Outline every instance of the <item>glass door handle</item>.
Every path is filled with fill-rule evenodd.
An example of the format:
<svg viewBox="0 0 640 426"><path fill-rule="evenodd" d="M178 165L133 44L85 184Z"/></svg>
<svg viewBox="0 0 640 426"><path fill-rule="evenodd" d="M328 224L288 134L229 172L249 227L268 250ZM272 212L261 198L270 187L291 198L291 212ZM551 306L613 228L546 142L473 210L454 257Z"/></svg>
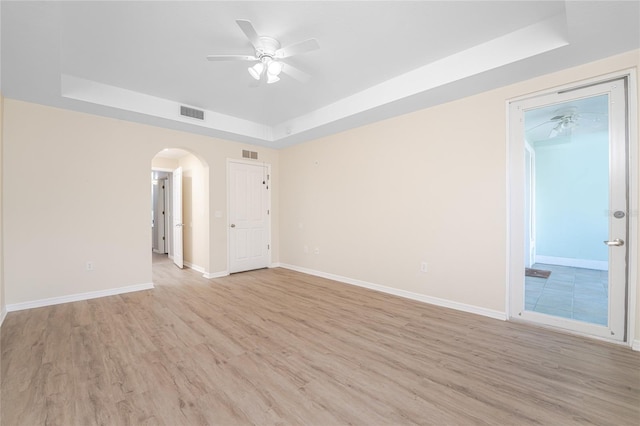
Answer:
<svg viewBox="0 0 640 426"><path fill-rule="evenodd" d="M612 241L604 241L604 243L608 246L622 246L624 245L624 241L621 239L616 239Z"/></svg>

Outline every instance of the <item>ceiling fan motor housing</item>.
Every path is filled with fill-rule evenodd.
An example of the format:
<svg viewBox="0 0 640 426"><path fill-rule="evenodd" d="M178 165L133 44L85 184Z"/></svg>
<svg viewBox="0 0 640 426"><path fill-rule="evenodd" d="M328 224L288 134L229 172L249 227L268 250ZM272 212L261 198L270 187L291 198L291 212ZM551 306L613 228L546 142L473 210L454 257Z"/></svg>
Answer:
<svg viewBox="0 0 640 426"><path fill-rule="evenodd" d="M271 37L263 36L259 36L259 44L256 48L256 56L260 59L266 57L274 59L276 55L276 51L280 48L280 43L275 39Z"/></svg>

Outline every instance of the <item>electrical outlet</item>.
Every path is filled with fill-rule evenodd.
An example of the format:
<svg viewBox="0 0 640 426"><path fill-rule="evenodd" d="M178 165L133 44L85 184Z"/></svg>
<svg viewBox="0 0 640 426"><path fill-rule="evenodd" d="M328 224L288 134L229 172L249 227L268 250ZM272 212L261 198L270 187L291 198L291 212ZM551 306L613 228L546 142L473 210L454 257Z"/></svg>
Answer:
<svg viewBox="0 0 640 426"><path fill-rule="evenodd" d="M423 261L422 261L420 265L420 271L424 273L426 273L428 270L428 266L427 262Z"/></svg>
<svg viewBox="0 0 640 426"><path fill-rule="evenodd" d="M317 246L314 250L314 254L317 255L321 254L320 253L320 250Z"/></svg>
<svg viewBox="0 0 640 426"><path fill-rule="evenodd" d="M86 264L86 271L93 271L95 268L95 266L93 261L87 261Z"/></svg>

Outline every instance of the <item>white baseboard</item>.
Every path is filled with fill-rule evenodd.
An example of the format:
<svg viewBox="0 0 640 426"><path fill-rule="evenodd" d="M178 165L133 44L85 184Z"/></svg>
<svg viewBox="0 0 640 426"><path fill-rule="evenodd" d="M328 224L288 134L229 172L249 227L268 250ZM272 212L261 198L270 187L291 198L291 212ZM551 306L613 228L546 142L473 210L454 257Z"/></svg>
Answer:
<svg viewBox="0 0 640 426"><path fill-rule="evenodd" d="M269 268L275 268L282 267L282 265L278 262L274 262L276 263L271 263L271 265L267 267Z"/></svg>
<svg viewBox="0 0 640 426"><path fill-rule="evenodd" d="M197 272L199 272L203 274L202 276L207 279L216 278L218 278L229 275L227 272L215 273L210 273L206 271L203 267L189 263L191 262L183 262L184 266L185 266Z"/></svg>
<svg viewBox="0 0 640 426"><path fill-rule="evenodd" d="M608 270L608 261L602 261L583 259L579 259L558 257L550 256L536 255L535 260L536 263L548 264L552 265L565 266L588 269L597 270L601 270L605 271Z"/></svg>
<svg viewBox="0 0 640 426"><path fill-rule="evenodd" d="M221 272L208 273L204 272L203 277L209 279L220 278L225 277L230 275L230 271L219 271ZM274 268L281 267L280 263L273 263L267 268Z"/></svg>
<svg viewBox="0 0 640 426"><path fill-rule="evenodd" d="M637 340L634 340L631 347L632 347L632 350L636 351L640 351L640 340L636 339Z"/></svg>
<svg viewBox="0 0 640 426"><path fill-rule="evenodd" d="M221 278L225 277L230 275L230 273L227 269L227 271L223 271L211 273L204 272L203 277L208 279ZM281 267L280 263L273 263L267 268L274 268Z"/></svg>
<svg viewBox="0 0 640 426"><path fill-rule="evenodd" d="M507 317L505 312L498 311L461 303L444 299L433 297L385 286L341 276L287 264L280 264L280 267L344 283L361 287L414 300L430 304L479 315L495 319L506 321Z"/></svg>
<svg viewBox="0 0 640 426"><path fill-rule="evenodd" d="M183 263L184 265L185 266L197 272L204 273L205 273L205 268L202 267L198 265L195 265L189 262L184 261Z"/></svg>
<svg viewBox="0 0 640 426"><path fill-rule="evenodd" d="M23 310L72 302L92 299L139 291L153 289L155 284L151 283L147 283L145 284L141 284L98 291L74 294L70 295L25 302L7 305L6 308L7 312L10 312Z"/></svg>
<svg viewBox="0 0 640 426"><path fill-rule="evenodd" d="M0 311L0 328L7 314L7 311L6 306L3 305Z"/></svg>
<svg viewBox="0 0 640 426"><path fill-rule="evenodd" d="M208 273L204 273L203 276L205 278L210 279L226 277L227 276L231 274L227 271L222 271L220 272Z"/></svg>

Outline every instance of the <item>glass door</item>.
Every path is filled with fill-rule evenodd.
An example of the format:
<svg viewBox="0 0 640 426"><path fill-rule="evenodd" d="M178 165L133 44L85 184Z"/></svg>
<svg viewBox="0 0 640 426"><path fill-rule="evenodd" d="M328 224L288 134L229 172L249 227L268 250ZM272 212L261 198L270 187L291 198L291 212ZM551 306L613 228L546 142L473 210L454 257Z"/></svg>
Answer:
<svg viewBox="0 0 640 426"><path fill-rule="evenodd" d="M524 238L521 245L512 239L511 292L511 315L517 318L617 340L624 340L626 311L627 199L626 103L623 79L511 103L511 142L512 182L515 173L519 175L520 191L512 191L512 216L515 202L523 214L511 226L522 226Z"/></svg>

